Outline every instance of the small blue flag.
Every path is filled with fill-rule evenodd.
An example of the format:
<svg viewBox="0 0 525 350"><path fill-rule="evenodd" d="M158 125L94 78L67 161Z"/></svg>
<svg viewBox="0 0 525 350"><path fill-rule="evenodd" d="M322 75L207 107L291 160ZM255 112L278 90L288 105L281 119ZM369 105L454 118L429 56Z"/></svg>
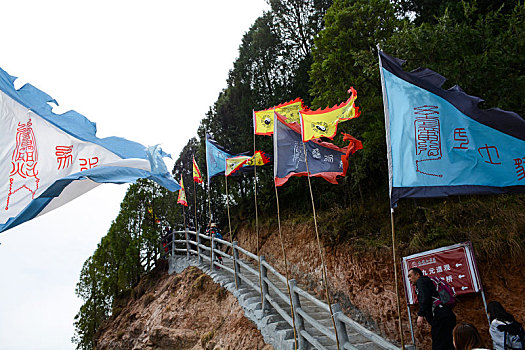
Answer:
<svg viewBox="0 0 525 350"><path fill-rule="evenodd" d="M226 168L226 159L234 156L228 151L214 141L209 134L206 134L206 153L208 180L208 186L210 183L210 179L217 175L224 175Z"/></svg>

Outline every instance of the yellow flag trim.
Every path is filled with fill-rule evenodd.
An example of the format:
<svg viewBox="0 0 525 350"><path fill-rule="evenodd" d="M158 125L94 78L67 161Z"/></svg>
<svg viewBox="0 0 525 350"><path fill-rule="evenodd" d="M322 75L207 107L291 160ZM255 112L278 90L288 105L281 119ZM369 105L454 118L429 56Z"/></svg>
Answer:
<svg viewBox="0 0 525 350"><path fill-rule="evenodd" d="M322 137L333 139L337 132L337 126L339 122L359 117L360 113L354 103L357 97L357 91L352 87L347 91L352 94L347 101L328 109L312 111L301 111L300 113L302 133L303 141L306 142L310 140Z"/></svg>
<svg viewBox="0 0 525 350"><path fill-rule="evenodd" d="M274 127L274 110L285 117L288 124L295 122L299 123L300 119L299 111L306 109L303 101L299 97L297 99L284 103L278 105L271 108L259 111L254 111L253 115L254 121L254 133L258 135L272 135Z"/></svg>

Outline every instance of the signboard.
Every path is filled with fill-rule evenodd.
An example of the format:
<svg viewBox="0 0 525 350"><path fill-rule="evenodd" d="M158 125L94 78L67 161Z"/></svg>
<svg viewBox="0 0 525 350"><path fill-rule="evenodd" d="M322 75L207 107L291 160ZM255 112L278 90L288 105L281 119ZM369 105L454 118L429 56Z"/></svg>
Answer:
<svg viewBox="0 0 525 350"><path fill-rule="evenodd" d="M437 277L447 282L453 289L457 295L479 292L482 288L477 267L474 257L472 243L468 242L461 243L424 252L402 258L402 267L405 290L409 304L413 304L417 303L417 298L415 292L415 286L411 285L408 279L408 272L411 268L416 267L420 269L426 277Z"/></svg>

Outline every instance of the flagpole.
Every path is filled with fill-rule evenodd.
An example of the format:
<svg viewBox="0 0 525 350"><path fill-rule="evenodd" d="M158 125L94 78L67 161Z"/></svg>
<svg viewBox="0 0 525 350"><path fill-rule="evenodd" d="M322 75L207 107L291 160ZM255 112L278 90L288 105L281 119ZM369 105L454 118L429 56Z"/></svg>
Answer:
<svg viewBox="0 0 525 350"><path fill-rule="evenodd" d="M230 238L230 242L232 245L232 251L234 267L234 276L236 290L238 289L237 276L237 269L235 268L236 264L236 259L235 255L236 255L233 251L233 249L235 249L233 245L233 239L231 225L230 212L229 203L228 182L226 172L225 170L225 179L226 197L227 209L228 221Z"/></svg>
<svg viewBox="0 0 525 350"><path fill-rule="evenodd" d="M400 299L398 283L397 263L396 252L395 236L394 223L394 210L395 209L391 208L391 216L392 238L392 250L393 254L394 272L396 292L397 306L398 319L401 341L401 348L405 350L404 343L404 338L402 330L401 310L400 307Z"/></svg>
<svg viewBox="0 0 525 350"><path fill-rule="evenodd" d="M336 342L337 348L339 350L340 348L337 329L332 309L331 302L329 295L329 287L327 281L327 273L321 246L320 241L317 223L315 206L311 184L309 167L307 157L305 142L303 140L303 148L307 173L308 182L313 212L314 225L316 234L318 248L321 261L322 269L322 277L325 285L326 297L333 325L336 338ZM303 138L303 135L300 136Z"/></svg>
<svg viewBox="0 0 525 350"><path fill-rule="evenodd" d="M209 217L209 221L208 226L210 225L212 221L211 210L211 196L210 191L211 193L210 179L208 161L208 154L207 143L206 145L206 161L207 177L208 191L208 195ZM207 130L205 130L205 135L206 141L208 135Z"/></svg>
<svg viewBox="0 0 525 350"><path fill-rule="evenodd" d="M264 299L262 278L261 265L261 257L259 247L259 233L258 216L257 193L257 175L256 171L257 167L256 162L254 162L254 193L255 215L256 242L256 251L258 259L259 277L260 288L261 298L261 306L265 305L264 304ZM255 156L256 148L256 143L255 130L256 124L255 113L252 109L254 126L253 141L253 153Z"/></svg>
<svg viewBox="0 0 525 350"><path fill-rule="evenodd" d="M339 339L337 329L329 295L329 288L327 280L327 276L326 267L320 241L317 222L315 206L312 188L311 184L309 167L307 153L305 144L304 140L303 129L303 119L301 114L299 111L301 126L301 138L302 142L306 168L307 172L307 176L310 194L313 213L314 225L315 229L318 248L321 261L322 269L322 278L325 285L326 299L328 304L331 317L334 329L336 340L337 349L340 349Z"/></svg>
<svg viewBox="0 0 525 350"><path fill-rule="evenodd" d="M190 256L190 250L189 252L190 247L188 241L188 234L187 229L185 216L185 212L184 205L180 205L182 206L183 215L184 229L186 242L187 248L187 256L188 260ZM172 254L173 257L174 253L174 251ZM174 239L174 236L172 236L173 238L171 239Z"/></svg>
<svg viewBox="0 0 525 350"><path fill-rule="evenodd" d="M194 198L195 216L195 229L197 234L198 234L197 213L197 207L196 194L196 190L195 179L193 180L194 194Z"/></svg>
<svg viewBox="0 0 525 350"><path fill-rule="evenodd" d="M280 217L280 209L278 191L277 186L275 182L275 175L274 177L274 184L276 199L277 212L278 228L281 247L283 257L285 266L285 274L287 289L289 297L292 323L294 334L294 340L295 350L299 349L298 348L298 338L295 320L294 305L293 307L292 296L291 291L289 283L289 278L287 258L286 251L284 246L284 242L282 234L281 224ZM275 138L275 129L276 121L275 108L274 111L274 133L273 137ZM274 157L278 157L276 152L274 152ZM255 133L254 136L255 139ZM275 162L274 165L275 168Z"/></svg>
<svg viewBox="0 0 525 350"><path fill-rule="evenodd" d="M211 193L210 178L208 162L208 158L207 143L206 145L206 160L207 178L208 190L207 188L208 196L208 214L209 218L208 227L209 229L211 225L212 220L211 205ZM213 254L213 240L211 232L212 230L210 229L210 268L212 272L213 270L213 262L212 258ZM205 130L205 134L206 140L208 135L207 130Z"/></svg>
<svg viewBox="0 0 525 350"><path fill-rule="evenodd" d="M290 304L292 321L293 328L294 334L295 349L297 350L298 348L297 332L295 323L295 319L294 310L289 282L288 266L287 262L287 258L284 246L281 227L280 217L280 213L279 200L277 186L274 178L274 184L276 199L277 208L278 228L281 246L283 256L285 265L285 275Z"/></svg>
<svg viewBox="0 0 525 350"><path fill-rule="evenodd" d="M382 88L385 122L385 131L387 150L387 155L389 175L389 192L391 211L392 246L393 255L394 273L398 318L401 348L405 350L401 316L400 301L397 270L396 248L395 241L394 218L394 210L391 203L392 183L392 163L391 152L390 129L388 102L386 99L386 91L381 59L379 55L380 50L379 45L376 45L379 61L379 68Z"/></svg>

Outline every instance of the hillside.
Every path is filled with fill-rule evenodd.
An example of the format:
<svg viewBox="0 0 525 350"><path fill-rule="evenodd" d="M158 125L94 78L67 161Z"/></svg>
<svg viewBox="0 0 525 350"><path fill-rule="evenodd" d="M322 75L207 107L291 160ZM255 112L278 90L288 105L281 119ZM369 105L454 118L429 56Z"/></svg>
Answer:
<svg viewBox="0 0 525 350"><path fill-rule="evenodd" d="M394 341L399 341L391 246L385 245L377 247L368 247L348 241L331 248L326 246L326 257L332 300L341 304L346 314L373 330ZM500 301L521 323L525 318L525 287L523 283L525 274L523 254L513 256L509 250L508 254L498 256L479 254L476 257L487 302L494 300ZM290 264L291 277L305 285L323 301L324 294L321 288L321 276L320 261L312 223L296 223L290 220L282 225L285 247ZM480 293L461 296L454 310L458 322L471 322L478 328L486 346L490 346L488 326ZM284 267L278 233L276 225L261 228L262 245L261 254L274 266L284 273ZM251 251L255 251L255 234L251 228L239 227L236 238L241 246L246 247ZM414 323L417 346L421 349L430 349L430 328L427 324L423 330L417 329ZM411 343L406 304L402 285L400 283L401 303L405 342ZM408 255L407 247L400 249L399 256ZM416 316L416 309L412 307L412 321Z"/></svg>
<svg viewBox="0 0 525 350"><path fill-rule="evenodd" d="M174 163L172 174L188 185L185 192L188 208L178 206L178 196L145 179L131 185L116 218L94 253L84 264L76 292L85 301L75 319L77 345L80 349L92 350L91 340L102 322L111 316L111 306L116 297L135 287L159 253L159 242L166 228L203 227L209 222L216 221L225 234L230 221L239 245L256 252L255 212L261 225L262 252L271 264L284 269L277 236L275 172L270 164L257 169L256 183L252 171L238 171L233 176L223 177L219 168L208 172L209 163L225 164L208 156L211 141L232 156L260 150L275 156L272 138L258 133L254 137L253 116L301 96L305 105L312 110L338 105L348 99L348 87L358 90L357 106L362 115L339 125L338 130L361 140L364 147L350 157L347 175L339 177L338 186L319 178L312 178L312 194L305 177L292 177L279 190L280 215L293 277L322 297L320 266L312 222L312 201L317 209L320 235L326 253L332 294L351 316L391 339L397 340L395 287L393 280L386 132L380 69L378 69L378 44L384 52L403 60L405 72L422 66L434 72L430 76L437 78L431 90L443 95L450 87L454 91L464 90L470 96L464 100L486 111L441 113L440 121L459 131L463 115L469 117L469 153L449 153L456 148L452 142L455 133L438 134L443 153L446 149L450 156L441 159L439 165L451 178L428 188L444 188L424 195L458 195L443 198L421 198L408 192L395 211L396 243L399 257L465 241L472 241L487 300L500 300L521 322L524 318L525 195L523 193L523 120L515 115L525 115L522 92L525 89L525 5L506 0L501 8L492 3L441 1L439 6L421 7L424 1L271 1L271 10L258 18L244 35L225 87L201 122L196 137L190 138ZM487 343L487 324L479 294L462 297L456 311L459 321L470 321L479 328ZM508 182L477 165L499 165L492 162L487 138L502 132L519 140L511 144L498 143L507 170L503 174L513 179ZM420 191L428 186L426 175L417 169L419 160L395 177L400 183L419 174L413 185ZM388 139L398 143L399 158L417 148L414 136ZM513 112L515 129L502 128L502 119L490 107ZM416 330L418 344L428 346L430 329ZM405 340L410 338L404 295L401 295ZM208 181L192 183L194 163ZM482 196L487 187L510 194ZM288 147L290 157L300 159L301 149ZM340 148L347 143L340 133L332 141ZM441 104L431 93L421 92L432 101L424 104ZM416 112L419 102L406 97L407 102ZM472 133L479 128L476 122L495 129ZM487 114L487 126L477 119L478 113ZM445 158L457 159L451 163L444 162ZM294 19L299 14L305 23Z"/></svg>
<svg viewBox="0 0 525 350"><path fill-rule="evenodd" d="M115 304L113 315L104 325L98 336L97 349L139 348L225 349L229 347L237 349L265 348L262 337L253 324L245 318L235 298L196 268L189 268L179 275L168 276L164 264L143 278L133 290ZM394 341L399 342L391 248L387 245L372 247L346 242L335 246L325 246L332 301L340 303L347 314L367 327ZM487 301L498 300L522 322L525 318L525 287L522 282L525 277L522 255L508 254L495 259L490 255L477 253L477 261ZM324 295L321 285L320 262L312 224L306 218L303 223L288 219L282 225L291 276L324 301ZM471 322L479 329L486 346L489 346L488 326L480 293L460 297L455 310L458 322ZM270 263L284 273L284 268L278 232L275 225L269 224L260 228L261 244L260 252ZM235 238L240 245L251 251L256 251L256 236L251 224L244 224L237 228ZM419 349L430 349L430 328L427 324L423 330L415 328L416 341ZM407 312L402 285L400 285L405 342L411 344ZM400 250L400 256L412 253L405 245ZM417 315L412 307L412 320Z"/></svg>
<svg viewBox="0 0 525 350"><path fill-rule="evenodd" d="M142 278L137 286L117 301L113 310L113 314L100 329L96 337L96 349L190 349L194 350L209 349L260 349L271 350L271 346L265 344L261 335L253 323L246 319L236 299L223 288L216 284L206 275L196 268L189 268L179 275L168 275L166 261L159 261L159 266Z"/></svg>

